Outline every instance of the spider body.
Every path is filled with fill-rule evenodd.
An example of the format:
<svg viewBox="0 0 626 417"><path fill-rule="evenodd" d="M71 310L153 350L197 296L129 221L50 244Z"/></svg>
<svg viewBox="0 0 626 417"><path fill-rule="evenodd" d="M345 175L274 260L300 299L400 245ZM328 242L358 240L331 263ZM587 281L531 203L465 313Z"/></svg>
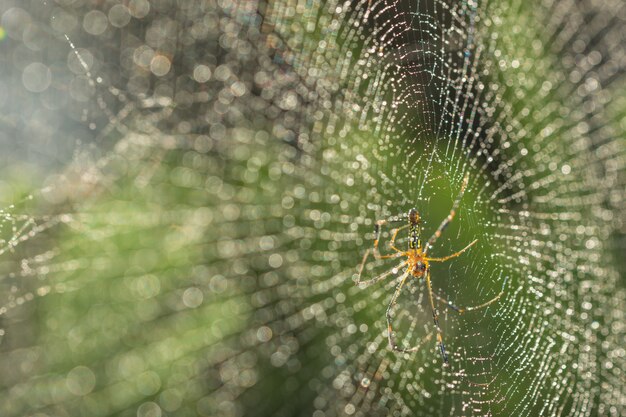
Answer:
<svg viewBox="0 0 626 417"><path fill-rule="evenodd" d="M414 207L408 212L409 226L409 250L416 250L421 249L421 242L419 239L421 218L418 212Z"/></svg>
<svg viewBox="0 0 626 417"><path fill-rule="evenodd" d="M422 250L421 244L421 240L419 239L421 218L418 211L414 208L412 208L407 215L409 222L409 233L408 250L402 254L407 257L407 269L411 271L411 275L417 278L419 278L423 276L428 267L428 261Z"/></svg>
<svg viewBox="0 0 626 417"><path fill-rule="evenodd" d="M366 251L359 269L358 278L356 284L366 286L396 274L398 270L405 268L386 311L388 338L389 344L392 349L399 352L412 352L418 349L420 345L410 348L400 348L396 342L392 324L392 310L403 287L409 276L425 280L434 323L437 334L437 342L444 363L449 363L438 319L438 312L434 302L435 298L443 302L450 308L460 314L485 307L497 301L503 293L503 290L495 298L476 306L461 308L456 306L433 292L430 273L430 262L444 262L460 255L476 243L477 239L473 241L464 248L457 252L442 258L429 257L428 252L454 217L469 180L469 176L465 175L460 191L449 214L442 222L423 248L420 239L421 225L421 218L419 212L414 208L410 209L407 214L408 224L392 231L390 246L396 253L388 255L381 255L378 249L381 227L388 222L383 220L376 222L374 229L375 233L374 248ZM361 276L368 257L373 252L375 259L405 258L399 265L367 281L361 281ZM395 246L395 241L399 231L408 228L408 249L404 252Z"/></svg>
<svg viewBox="0 0 626 417"><path fill-rule="evenodd" d="M425 272L428 270L429 266L428 260L421 254L417 252L408 254L409 258L407 262L408 263L408 267L411 271L412 276L416 278L420 278L424 276Z"/></svg>

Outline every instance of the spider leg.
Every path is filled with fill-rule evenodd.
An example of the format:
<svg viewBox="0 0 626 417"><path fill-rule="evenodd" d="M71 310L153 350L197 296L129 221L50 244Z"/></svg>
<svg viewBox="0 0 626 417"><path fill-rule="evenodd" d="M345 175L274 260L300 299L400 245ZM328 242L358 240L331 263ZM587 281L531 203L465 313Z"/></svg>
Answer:
<svg viewBox="0 0 626 417"><path fill-rule="evenodd" d="M409 227L411 225L406 225L396 229L394 229L391 241L390 242L390 247L398 252L402 252L401 250L396 247L395 246L395 241L399 231Z"/></svg>
<svg viewBox="0 0 626 417"><path fill-rule="evenodd" d="M407 262L405 261L402 262L395 267L369 280L361 281L361 277L364 267L366 258L365 256L363 262L361 265L358 275L357 280L355 284L358 286L365 287L373 284L382 280L386 278L390 275L396 273L398 269L404 265ZM368 251L369 253L369 248Z"/></svg>
<svg viewBox="0 0 626 417"><path fill-rule="evenodd" d="M381 226L387 222L382 220L375 223L375 240L373 249L370 248L366 250L359 268L358 276L356 284L358 285L362 283L368 285L372 283L376 282L384 278L380 276L368 281L361 282L361 276L368 258L371 253L375 254L374 255L375 259L385 259L401 257L403 253L394 247L397 252L393 254L387 255L380 255L378 248ZM394 235L394 240L397 233L397 229ZM386 277L388 275L382 274Z"/></svg>
<svg viewBox="0 0 626 417"><path fill-rule="evenodd" d="M375 229L374 255L376 259L384 259L397 256L397 254L387 255L381 255L378 248L381 231L383 225L387 223L385 220L381 220L375 223ZM397 235L399 231L409 226L407 225L393 230L392 238L390 244L391 248L398 252L403 252L395 247L395 240Z"/></svg>
<svg viewBox="0 0 626 417"><path fill-rule="evenodd" d="M472 246L479 240L477 239L473 241L464 248L457 252L451 255L441 258L425 258L430 262L444 262L448 260L459 256L460 255Z"/></svg>
<svg viewBox="0 0 626 417"><path fill-rule="evenodd" d="M439 324L438 317L438 313L434 303L433 292L430 277L430 269L427 269L425 274L428 293L430 303L434 322L437 333L437 340L444 363L446 364L448 363L448 359L447 355L443 341L442 332Z"/></svg>
<svg viewBox="0 0 626 417"><path fill-rule="evenodd" d="M465 308L461 308L455 305L443 297L438 294L433 290L433 295L437 300L442 302L442 303L446 304L446 306L460 314L463 314L466 310Z"/></svg>
<svg viewBox="0 0 626 417"><path fill-rule="evenodd" d="M453 205L449 214L442 222L439 227L429 239L423 251L424 255L426 255L429 249L433 246L436 241L441 235L449 224L454 218L462 197L464 193L468 183L469 179L469 173L466 173L462 184L461 189Z"/></svg>
<svg viewBox="0 0 626 417"><path fill-rule="evenodd" d="M503 284L502 289L498 295L491 299L481 304L475 306L459 307L453 304L447 300L436 293L434 293L435 298L436 298L446 304L446 305L460 314L480 309L488 306L492 304L498 300L504 293L504 288L509 277L506 277Z"/></svg>
<svg viewBox="0 0 626 417"><path fill-rule="evenodd" d="M398 346L394 333L392 325L392 321L391 312L392 308L396 305L397 299L410 273L410 269L407 269L401 279L393 295L389 304L386 312L386 316L388 327L388 340L390 348L396 352L407 353L413 352L418 350L424 342L429 341L433 334L430 334L417 345L413 347L409 348L402 348Z"/></svg>

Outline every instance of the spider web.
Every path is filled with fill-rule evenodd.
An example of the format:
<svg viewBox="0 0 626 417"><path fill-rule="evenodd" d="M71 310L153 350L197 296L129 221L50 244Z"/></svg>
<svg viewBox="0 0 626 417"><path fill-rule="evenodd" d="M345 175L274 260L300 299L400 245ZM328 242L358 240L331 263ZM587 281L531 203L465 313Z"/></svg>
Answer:
<svg viewBox="0 0 626 417"><path fill-rule="evenodd" d="M3 100L2 134L9 186L0 187L7 208L0 215L0 390L1 416L112 415L163 416L334 415L621 415L625 413L624 370L625 338L624 245L626 146L624 54L626 7L619 1L476 2L472 1L275 1L98 2L67 0L54 2L0 2L7 74L1 83L16 101ZM366 289L353 285L364 252L373 245L375 221L387 220L380 246L385 254L392 229L404 224L409 208L418 208L423 220L422 241L426 241L449 212L466 174L470 181L454 219L429 254L445 257L478 238L477 244L457 258L431 267L434 291L458 306L479 305L504 291L497 303L462 315L437 303L450 364L444 367L436 346L425 282L411 278L398 299L392 318L400 345L421 347L408 355L389 350L385 312L403 270ZM370 260L364 272L370 278L393 269L395 262ZM407 234L399 233L398 247L407 247Z"/></svg>

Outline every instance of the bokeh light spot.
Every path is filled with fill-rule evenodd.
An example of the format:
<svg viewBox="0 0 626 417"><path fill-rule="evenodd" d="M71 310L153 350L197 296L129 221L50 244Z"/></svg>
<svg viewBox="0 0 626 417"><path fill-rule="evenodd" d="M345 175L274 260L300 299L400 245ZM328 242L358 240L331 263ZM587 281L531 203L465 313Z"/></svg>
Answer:
<svg viewBox="0 0 626 417"><path fill-rule="evenodd" d="M183 302L187 307L191 308L195 308L201 305L204 297L202 291L198 288L192 287L185 290L183 294Z"/></svg>
<svg viewBox="0 0 626 417"><path fill-rule="evenodd" d="M211 77L211 71L209 67L205 65L197 65L194 69L193 76L195 80L199 83L204 83L208 81Z"/></svg>
<svg viewBox="0 0 626 417"><path fill-rule="evenodd" d="M117 4L112 7L109 11L108 15L109 21L112 26L120 28L126 26L130 22L131 16L129 10L125 5L121 4Z"/></svg>
<svg viewBox="0 0 626 417"><path fill-rule="evenodd" d="M91 369L85 366L77 366L68 373L66 380L66 386L71 393L77 396L83 396L90 393L95 386L96 382L95 376Z"/></svg>
<svg viewBox="0 0 626 417"><path fill-rule="evenodd" d="M128 6L130 14L134 17L138 19L145 17L149 13L150 9L150 3L146 0L131 0Z"/></svg>
<svg viewBox="0 0 626 417"><path fill-rule="evenodd" d="M2 15L0 22L3 34L7 35L13 39L18 40L22 40L24 31L30 26L32 20L29 14L21 8L17 7L12 7L5 11Z"/></svg>
<svg viewBox="0 0 626 417"><path fill-rule="evenodd" d="M137 417L161 417L162 413L161 409L157 403L151 402L145 402L138 407L137 413Z"/></svg>
<svg viewBox="0 0 626 417"><path fill-rule="evenodd" d="M22 81L25 88L29 91L39 93L48 89L52 80L52 73L48 66L38 62L34 62L25 67L22 73Z"/></svg>
<svg viewBox="0 0 626 417"><path fill-rule="evenodd" d="M170 60L166 57L162 55L157 55L152 58L150 65L150 69L153 74L157 76L163 76L167 74L170 70L171 64Z"/></svg>
<svg viewBox="0 0 626 417"><path fill-rule="evenodd" d="M83 19L83 27L86 32L95 36L100 35L105 32L108 26L108 20L106 15L102 11L96 10L92 10L85 15Z"/></svg>

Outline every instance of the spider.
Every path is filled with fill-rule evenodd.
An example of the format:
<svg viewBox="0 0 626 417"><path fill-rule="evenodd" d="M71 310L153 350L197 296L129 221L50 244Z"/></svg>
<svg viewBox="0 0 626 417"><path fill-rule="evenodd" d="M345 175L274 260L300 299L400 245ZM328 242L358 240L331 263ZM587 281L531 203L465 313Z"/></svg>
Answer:
<svg viewBox="0 0 626 417"><path fill-rule="evenodd" d="M410 348L400 348L396 342L391 321L391 312L404 285L410 276L419 279L424 277L426 284L435 327L437 334L437 343L444 363L448 364L448 358L442 336L442 331L439 324L438 313L434 299L441 301L448 307L460 314L486 307L495 302L502 296L504 289L494 298L479 305L461 308L449 302L445 299L434 293L431 285L430 262L444 262L459 256L479 241L476 239L459 251L450 255L439 258L428 257L428 253L449 224L453 220L468 183L469 175L466 173L459 193L448 216L444 219L423 248L419 237L421 229L421 218L419 213L414 207L407 212L408 224L392 231L390 246L396 253L388 255L381 255L378 249L379 239L382 226L387 223L384 219L375 223L375 236L374 247L367 250L360 265L356 284L365 287L380 281L396 273L400 268L407 267L401 276L395 291L387 308L386 313L389 346L396 352L412 352L418 349L420 345ZM368 257L373 252L375 259L384 259L406 257L403 261L395 267L369 280L361 281L361 276ZM395 246L395 240L399 232L409 227L408 250L402 251Z"/></svg>

